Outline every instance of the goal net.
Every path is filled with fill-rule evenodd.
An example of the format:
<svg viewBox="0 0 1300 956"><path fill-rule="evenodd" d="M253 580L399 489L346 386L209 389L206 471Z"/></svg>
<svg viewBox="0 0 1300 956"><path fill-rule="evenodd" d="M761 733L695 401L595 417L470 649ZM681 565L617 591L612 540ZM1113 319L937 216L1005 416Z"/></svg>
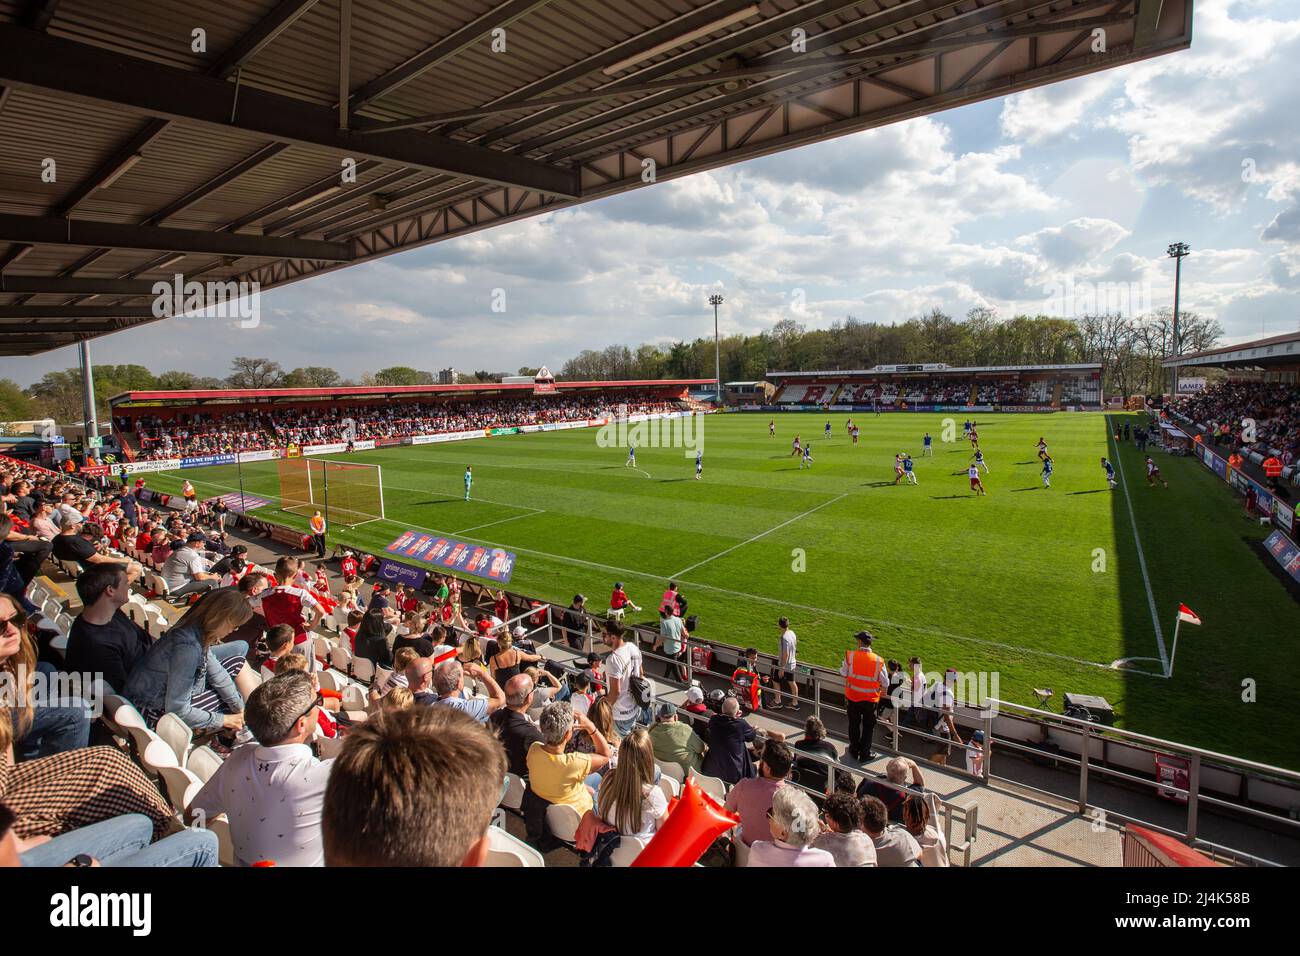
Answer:
<svg viewBox="0 0 1300 956"><path fill-rule="evenodd" d="M381 467L376 465L305 458L282 458L278 460L281 510L309 516L318 509L328 522L352 526L385 517L384 510Z"/></svg>

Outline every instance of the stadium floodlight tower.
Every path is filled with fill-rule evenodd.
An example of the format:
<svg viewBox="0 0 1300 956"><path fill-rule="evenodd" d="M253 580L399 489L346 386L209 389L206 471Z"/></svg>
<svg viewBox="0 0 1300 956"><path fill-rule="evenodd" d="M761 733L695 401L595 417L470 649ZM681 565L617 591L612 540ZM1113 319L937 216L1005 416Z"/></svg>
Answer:
<svg viewBox="0 0 1300 956"><path fill-rule="evenodd" d="M709 303L714 307L715 319L715 392L717 404L722 406L722 390L720 374L720 341L718 327L718 310L724 299L721 294L714 294L709 297Z"/></svg>
<svg viewBox="0 0 1300 956"><path fill-rule="evenodd" d="M1176 400L1178 393L1178 386L1179 370L1176 361L1181 353L1180 322L1180 295L1181 259L1190 253L1190 246L1183 242L1177 242L1169 245L1167 249L1167 255L1176 260L1175 294L1173 310L1173 327L1172 331L1173 343L1173 355L1175 363L1172 367L1172 395Z"/></svg>

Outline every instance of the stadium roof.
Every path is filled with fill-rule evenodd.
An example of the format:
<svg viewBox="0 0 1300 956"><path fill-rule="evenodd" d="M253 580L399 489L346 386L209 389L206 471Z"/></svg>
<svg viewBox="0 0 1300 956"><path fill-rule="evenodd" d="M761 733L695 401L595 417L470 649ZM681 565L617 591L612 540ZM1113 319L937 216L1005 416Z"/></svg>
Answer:
<svg viewBox="0 0 1300 956"><path fill-rule="evenodd" d="M1196 366L1236 368L1287 364L1300 366L1300 330L1283 334L1219 348L1166 359L1161 363L1164 368Z"/></svg>
<svg viewBox="0 0 1300 956"><path fill-rule="evenodd" d="M900 365L878 366L872 369L804 371L771 371L767 373L767 378L823 378L840 379L848 377L894 375L902 374L913 375L939 375L1016 372L1094 371L1101 372L1101 363L1064 364L1060 365L1019 365L976 367L953 367L941 365L915 363L911 365Z"/></svg>
<svg viewBox="0 0 1300 956"><path fill-rule="evenodd" d="M147 404L153 406L176 402L204 403L211 402L294 400L382 399L395 397L446 396L451 394L508 391L534 391L534 383L485 383L397 386L359 386L351 387L134 391L117 394L108 400L113 407ZM556 390L577 390L598 388L673 387L683 388L713 383L713 379L684 379L680 380L651 380L554 382Z"/></svg>
<svg viewBox="0 0 1300 956"><path fill-rule="evenodd" d="M187 281L258 283L263 290L396 252L695 172L1184 49L1191 42L1192 0L688 0L423 0L0 0L0 355L32 354L155 320L153 284L181 272ZM347 160L355 163L355 182L340 179Z"/></svg>

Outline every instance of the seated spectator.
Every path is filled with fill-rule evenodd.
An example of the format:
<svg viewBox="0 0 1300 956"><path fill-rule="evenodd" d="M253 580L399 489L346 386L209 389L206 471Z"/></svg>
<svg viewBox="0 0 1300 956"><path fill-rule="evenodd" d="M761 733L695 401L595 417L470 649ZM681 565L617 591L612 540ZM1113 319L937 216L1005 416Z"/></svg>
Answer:
<svg viewBox="0 0 1300 956"><path fill-rule="evenodd" d="M800 752L817 754L835 760L840 759L836 748L826 737L826 729L824 723L817 716L810 716L805 723L805 735L793 745ZM825 795L831 792L829 766L823 762L802 758L796 758L795 763L798 773L797 780L801 786Z"/></svg>
<svg viewBox="0 0 1300 956"><path fill-rule="evenodd" d="M398 634L392 641L391 648L395 662L397 653L403 648L416 650L417 656L426 657L434 657L434 643L417 628L405 634ZM382 614L376 615L382 622Z"/></svg>
<svg viewBox="0 0 1300 956"><path fill-rule="evenodd" d="M543 740L530 745L526 760L530 790L549 803L568 804L581 815L593 808L592 790L584 783L591 774L600 772L608 765L610 750L605 738L584 715L575 715L569 702L552 702L543 710L539 725ZM593 754L565 752L576 728L586 731L591 736L595 749Z"/></svg>
<svg viewBox="0 0 1300 956"><path fill-rule="evenodd" d="M686 773L700 770L702 757L706 747L689 723L679 721L676 708L670 703L664 702L659 705L656 715L656 723L649 731L656 759L661 762L670 762L680 764Z"/></svg>
<svg viewBox="0 0 1300 956"><path fill-rule="evenodd" d="M379 705L381 709L394 710L401 710L413 708L415 704L414 696L407 687L393 687L390 692L383 697Z"/></svg>
<svg viewBox="0 0 1300 956"><path fill-rule="evenodd" d="M96 545L105 535L100 525L85 521L65 520L60 530L60 535L53 541L52 554L57 559L77 564L84 570L95 564L115 564L125 566L130 580L136 580L143 571L139 564L124 557L117 557L100 553Z"/></svg>
<svg viewBox="0 0 1300 956"><path fill-rule="evenodd" d="M243 727L244 697L236 682L241 682L250 694L255 682L246 668L247 644L241 641L220 643L232 630L246 622L252 613L246 599L236 591L220 591L197 604L151 647L130 673L123 691L152 728L164 712L174 713L196 732L237 731Z"/></svg>
<svg viewBox="0 0 1300 956"><path fill-rule="evenodd" d="M55 671L51 665L38 663L35 642L26 632L26 615L10 595L0 593L0 673L7 676L6 685L0 685L0 709L11 710L14 729L12 741L14 752L18 759L46 757L87 747L89 741L90 727L89 706L80 696L50 700L47 695L47 680L36 681L38 669L45 678ZM85 680L92 681L95 675L89 674ZM17 699L7 699L12 692Z"/></svg>
<svg viewBox="0 0 1300 956"><path fill-rule="evenodd" d="M513 647L513 635L503 630L496 640L497 651L489 661L494 680L502 686L520 672L524 664L541 661L540 655L523 651Z"/></svg>
<svg viewBox="0 0 1300 956"><path fill-rule="evenodd" d="M886 807L888 818L891 822L901 823L904 803L910 794L924 794L928 792L924 786L924 780L919 766L912 760L906 757L896 756L888 761L885 768L887 783L869 778L864 780L858 787L857 796L861 798L870 796L879 799Z"/></svg>
<svg viewBox="0 0 1300 956"><path fill-rule="evenodd" d="M921 848L911 834L900 824L890 823L885 804L875 796L866 796L861 799L863 815L863 829L874 845L878 867L911 867L920 866Z"/></svg>
<svg viewBox="0 0 1300 956"><path fill-rule="evenodd" d="M756 736L754 728L741 717L739 701L734 697L727 697L723 703L721 713L714 715L709 722L706 739L708 750L701 765L702 774L716 777L729 784L737 784L740 780L753 777L755 773L752 757L748 745Z"/></svg>
<svg viewBox="0 0 1300 956"><path fill-rule="evenodd" d="M505 705L505 694L487 672L477 665L463 665L457 660L449 660L435 667L433 675L434 696L417 695L417 702L430 704L434 706L448 706L462 711L482 723L486 723L490 716ZM464 677L467 673L486 686L489 695L486 699L479 697L467 698L463 695Z"/></svg>
<svg viewBox="0 0 1300 956"><path fill-rule="evenodd" d="M159 867L215 867L219 865L219 842L215 831L187 828L153 843L154 824L150 818L141 814L126 814L73 830L39 843L19 841L11 829L16 816L0 802L0 867L62 867L66 866L154 868Z"/></svg>
<svg viewBox="0 0 1300 956"><path fill-rule="evenodd" d="M946 842L943 836L931 821L931 811L928 802L922 797L913 795L906 800L903 811L903 824L921 848L921 863L927 867L946 867L950 865Z"/></svg>
<svg viewBox="0 0 1300 956"><path fill-rule="evenodd" d="M14 746L31 733L37 709L29 706L0 706L0 796L17 818L12 830L19 840L56 835L128 813L142 813L152 821L155 838L164 834L172 813L142 771L118 750L110 747L85 747L14 763ZM25 633L25 616L7 595L0 595L0 671L9 687L26 687L35 669L35 650Z"/></svg>
<svg viewBox="0 0 1300 956"><path fill-rule="evenodd" d="M321 815L333 761L319 761L307 745L314 735L322 702L308 674L290 671L257 687L248 699L245 718L255 740L235 748L185 809L188 822L226 813L236 856L242 866L270 860L278 866L321 866L324 862L321 834Z"/></svg>
<svg viewBox="0 0 1300 956"><path fill-rule="evenodd" d="M210 590L218 586L221 576L211 572L209 563L199 549L206 543L202 533L194 532L187 536L183 545L172 552L160 569L160 573L171 595L178 596Z"/></svg>
<svg viewBox="0 0 1300 956"><path fill-rule="evenodd" d="M325 863L329 866L393 866L416 867L482 866L489 849L487 829L501 794L505 768L505 754L483 725L449 708L418 707L401 711L381 710L353 730L334 762L325 796L322 824Z"/></svg>
<svg viewBox="0 0 1300 956"><path fill-rule="evenodd" d="M146 630L128 618L121 609L129 600L129 591L125 568L118 564L98 564L81 573L76 580L76 589L83 606L81 612L72 624L65 654L66 670L71 673L102 674L107 693L116 693L126 685L127 677L151 646L152 639Z"/></svg>
<svg viewBox="0 0 1300 956"><path fill-rule="evenodd" d="M796 787L782 787L773 796L771 806L766 814L770 839L756 841L751 845L748 867L833 867L837 865L830 852L811 846L819 833L817 808L809 796Z"/></svg>
<svg viewBox="0 0 1300 956"><path fill-rule="evenodd" d="M586 712L587 716L609 745L610 751L611 766L616 762L619 739L612 715L612 705L607 695L603 695L596 698ZM596 753L593 737L583 730L578 730L574 734L567 748L569 752ZM576 704L574 708L576 714L578 710Z"/></svg>
<svg viewBox="0 0 1300 956"><path fill-rule="evenodd" d="M830 852L838 867L876 866L876 851L873 843L862 830L862 803L852 793L836 792L827 797L823 814L826 827L813 843L814 847Z"/></svg>
<svg viewBox="0 0 1300 956"><path fill-rule="evenodd" d="M711 717L711 712L705 702L703 689L696 684L688 688L686 701L682 709L691 715L689 719L696 732L707 742L705 735L708 722Z"/></svg>
<svg viewBox="0 0 1300 956"><path fill-rule="evenodd" d="M727 794L724 809L740 815L740 838L750 847L756 840L768 837L768 814L773 804L774 795L784 786L793 762L792 750L782 742L769 739L764 747L758 777L742 779L733 786Z"/></svg>
<svg viewBox="0 0 1300 956"><path fill-rule="evenodd" d="M533 705L534 689L532 678L524 673L512 678L505 686L506 706L492 714L489 721L506 750L508 771L525 779L528 773L527 762L528 751L533 743L543 741L542 734L536 723L528 717L527 712Z"/></svg>
<svg viewBox="0 0 1300 956"><path fill-rule="evenodd" d="M12 520L7 514L0 514L0 592L9 595L26 614L35 615L41 610L25 596L29 581L25 580L19 569L19 562L11 544L5 539L6 529L12 528Z"/></svg>
<svg viewBox="0 0 1300 956"><path fill-rule="evenodd" d="M372 607L366 613L356 633L354 644L355 656L370 660L378 667L391 668L393 665L392 648L396 646L394 627L385 620L382 610Z"/></svg>
<svg viewBox="0 0 1300 956"><path fill-rule="evenodd" d="M667 814L667 800L663 792L656 784L656 770L654 754L649 732L644 727L636 727L622 742L618 764L609 770L600 784L598 798L598 816L622 835L648 840L653 836Z"/></svg>
<svg viewBox="0 0 1300 956"><path fill-rule="evenodd" d="M432 659L416 657L408 666L405 671L408 687L411 691L417 704L426 705L430 704L437 697L433 692L433 677L434 665Z"/></svg>
<svg viewBox="0 0 1300 956"><path fill-rule="evenodd" d="M52 521L53 505L47 501L43 501L37 504L30 523L32 531L39 539L52 542L59 533L59 527Z"/></svg>
<svg viewBox="0 0 1300 956"><path fill-rule="evenodd" d="M408 689L408 680L405 672L419 656L414 648L406 647L397 651L394 655L392 672L382 679L377 679L370 687L368 697L371 705L381 700L394 690L399 688Z"/></svg>
<svg viewBox="0 0 1300 956"><path fill-rule="evenodd" d="M543 707L553 699L565 699L557 697L566 687L551 673L543 668L535 666L530 666L523 671L533 682L533 700L530 709Z"/></svg>
<svg viewBox="0 0 1300 956"><path fill-rule="evenodd" d="M294 632L292 626L287 624L279 624L269 629L266 633L265 642L268 653L268 657L262 662L259 673L263 681L269 681L275 676L277 663L288 654L293 653L294 643Z"/></svg>

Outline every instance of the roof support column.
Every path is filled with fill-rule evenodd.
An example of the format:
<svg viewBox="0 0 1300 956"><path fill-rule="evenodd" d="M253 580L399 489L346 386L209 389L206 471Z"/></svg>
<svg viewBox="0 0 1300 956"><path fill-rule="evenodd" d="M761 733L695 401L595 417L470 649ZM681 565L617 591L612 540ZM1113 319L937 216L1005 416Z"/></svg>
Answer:
<svg viewBox="0 0 1300 956"><path fill-rule="evenodd" d="M351 14L352 0L340 0L339 25L338 102L339 130L347 130L349 125L349 91Z"/></svg>
<svg viewBox="0 0 1300 956"><path fill-rule="evenodd" d="M85 454L85 460L88 464L91 454L90 438L99 436L93 376L88 339L82 339L79 344L79 357L82 377L83 393L83 419L84 431L83 446Z"/></svg>

